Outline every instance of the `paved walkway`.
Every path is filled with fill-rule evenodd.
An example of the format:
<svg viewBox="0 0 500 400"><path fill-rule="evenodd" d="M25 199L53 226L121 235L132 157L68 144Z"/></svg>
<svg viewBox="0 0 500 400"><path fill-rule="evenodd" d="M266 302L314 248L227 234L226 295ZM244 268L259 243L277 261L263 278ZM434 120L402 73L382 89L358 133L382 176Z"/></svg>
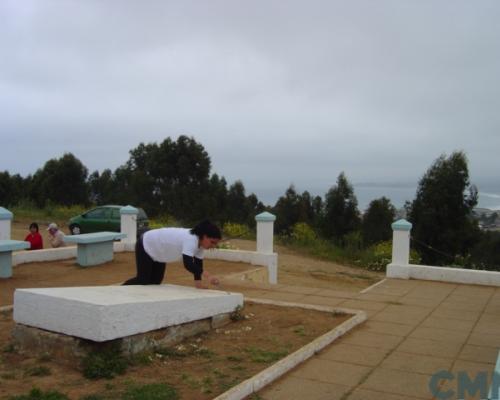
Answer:
<svg viewBox="0 0 500 400"><path fill-rule="evenodd" d="M441 391L453 390L456 394L448 399L457 399L457 373L464 370L473 380L477 372L487 371L489 381L500 347L500 288L453 284L424 281L388 279L364 293L342 292L331 290L279 285L272 288L238 287L246 296L296 302L334 306L365 310L369 316L367 321L260 393L260 399L273 400L305 399L310 400L400 400L435 399L429 389L429 383L432 375L441 370L451 371L456 379L441 382ZM480 399L480 395L464 399Z"/></svg>

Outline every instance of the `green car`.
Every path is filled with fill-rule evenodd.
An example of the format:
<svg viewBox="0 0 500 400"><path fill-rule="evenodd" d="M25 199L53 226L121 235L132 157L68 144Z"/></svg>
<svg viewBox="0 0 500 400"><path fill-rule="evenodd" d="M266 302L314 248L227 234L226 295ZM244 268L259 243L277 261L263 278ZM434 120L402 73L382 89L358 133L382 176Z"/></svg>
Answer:
<svg viewBox="0 0 500 400"><path fill-rule="evenodd" d="M75 235L79 234L105 231L120 232L121 220L120 213L120 209L123 206L113 205L106 205L97 207L70 219L68 224L71 234ZM138 208L139 212L137 218L137 231L141 232L147 229L149 225L149 222L146 214L143 209Z"/></svg>

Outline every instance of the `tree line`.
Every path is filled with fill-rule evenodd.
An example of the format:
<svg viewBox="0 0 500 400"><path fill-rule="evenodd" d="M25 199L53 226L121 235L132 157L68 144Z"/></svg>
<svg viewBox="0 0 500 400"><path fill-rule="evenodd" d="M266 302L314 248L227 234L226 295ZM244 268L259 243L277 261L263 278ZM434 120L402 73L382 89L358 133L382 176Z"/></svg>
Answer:
<svg viewBox="0 0 500 400"><path fill-rule="evenodd" d="M181 136L175 140L167 138L160 143L142 143L130 151L128 161L113 171L109 169L88 173L88 169L71 153L64 154L61 158L49 160L32 175L25 177L0 171L0 205L11 206L28 201L41 208L51 204L72 205L132 204L144 208L149 216L170 215L187 224L208 217L221 224L231 222L254 226L254 216L266 209L277 216L275 228L279 235L289 235L297 223L307 224L320 236L339 246L356 246L363 248L392 238L391 224L396 216L396 210L387 197L372 200L364 213L360 212L353 187L343 171L338 175L335 183L323 196L312 196L307 190L299 194L292 184L273 206L266 206L252 193L247 195L243 182L237 181L229 185L224 177L211 172L211 160L203 145L191 137ZM405 205L406 217L413 223L412 246L419 251L425 264L438 265L461 262L465 267L500 265L498 250L500 243L499 234L481 232L471 212L477 203L477 189L470 184L467 159L463 152L454 152L448 157L442 155L430 166L419 182L415 198Z"/></svg>

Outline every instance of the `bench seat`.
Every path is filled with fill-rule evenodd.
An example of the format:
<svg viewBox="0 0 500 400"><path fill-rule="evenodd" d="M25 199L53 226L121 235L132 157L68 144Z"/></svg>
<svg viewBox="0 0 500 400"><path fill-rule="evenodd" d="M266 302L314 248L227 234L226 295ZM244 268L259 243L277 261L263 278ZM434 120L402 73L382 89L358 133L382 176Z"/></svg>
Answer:
<svg viewBox="0 0 500 400"><path fill-rule="evenodd" d="M18 250L28 249L32 246L29 242L14 240L0 240L0 278L8 278L12 277L12 252Z"/></svg>
<svg viewBox="0 0 500 400"><path fill-rule="evenodd" d="M115 232L97 232L95 233L83 234L79 235L65 236L64 242L77 244L77 263L81 266L85 267L102 264L113 260L113 242L126 237L127 234Z"/></svg>

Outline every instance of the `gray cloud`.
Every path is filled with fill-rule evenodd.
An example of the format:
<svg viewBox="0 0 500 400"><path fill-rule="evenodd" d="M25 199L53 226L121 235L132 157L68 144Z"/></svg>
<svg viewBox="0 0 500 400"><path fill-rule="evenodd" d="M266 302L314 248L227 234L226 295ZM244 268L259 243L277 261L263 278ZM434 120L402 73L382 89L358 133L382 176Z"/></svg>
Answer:
<svg viewBox="0 0 500 400"><path fill-rule="evenodd" d="M500 29L496 21L500 6L496 1L379 0L335 1L103 1L24 1L4 0L0 5L0 130L3 141L0 151L0 169L25 174L33 172L47 160L70 150L92 170L117 167L128 159L128 150L142 142L159 141L170 135L189 134L204 144L212 158L214 170L232 180L242 178L248 189L271 200L291 183L322 195L343 169L352 181L414 185L432 161L442 153L459 149L468 153L472 179L488 189L484 191L500 193L498 180L499 114Z"/></svg>

